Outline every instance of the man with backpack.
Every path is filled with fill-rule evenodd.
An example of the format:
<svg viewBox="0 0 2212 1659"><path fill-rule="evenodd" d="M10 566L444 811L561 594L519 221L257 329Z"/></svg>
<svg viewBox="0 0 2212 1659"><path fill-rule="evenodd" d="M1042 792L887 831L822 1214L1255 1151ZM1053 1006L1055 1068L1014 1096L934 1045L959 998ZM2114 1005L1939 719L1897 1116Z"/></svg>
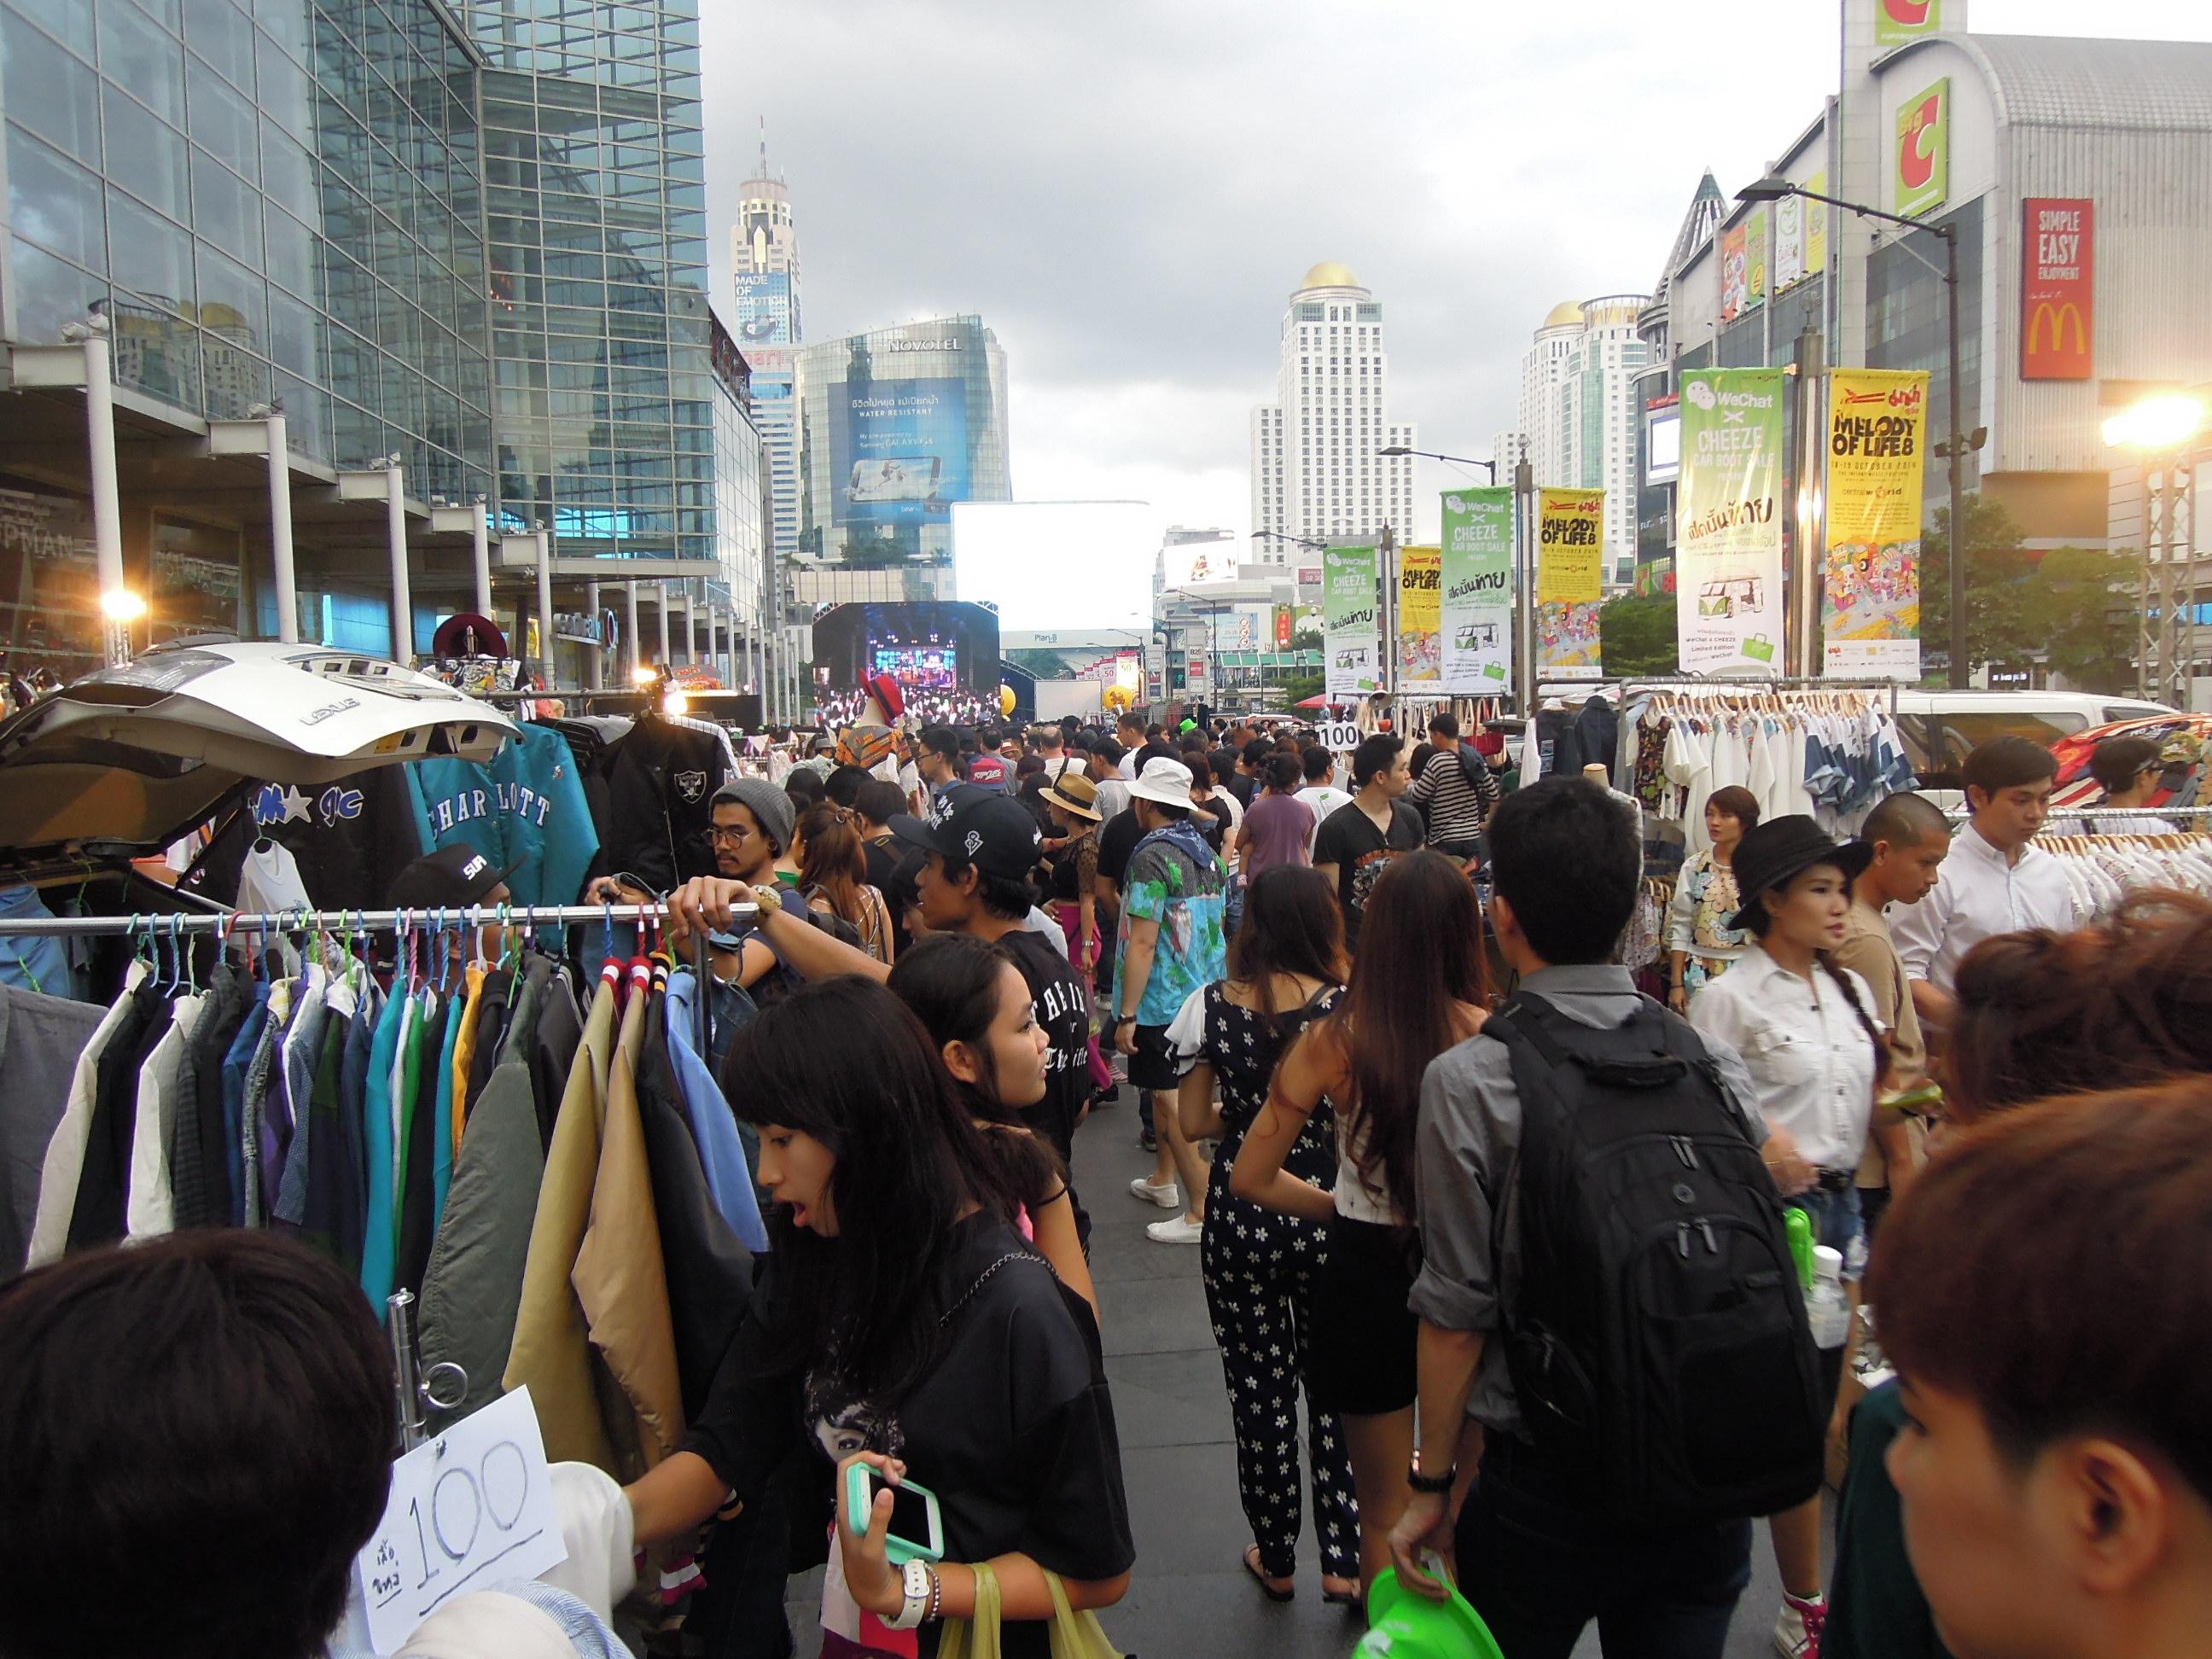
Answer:
<svg viewBox="0 0 2212 1659"><path fill-rule="evenodd" d="M1785 1509L1818 1491L1825 1413L1817 1359L1784 1224L1783 1195L1813 1178L1786 1135L1765 1129L1742 1060L1635 990L1629 971L1610 962L1634 900L1641 863L1628 821L1601 788L1563 776L1516 793L1492 817L1492 924L1520 988L1477 1035L1435 1060L1425 1077L1418 1133L1417 1194L1424 1262L1409 1301L1419 1318L1419 1445L1408 1506L1391 1534L1401 1577L1413 1589L1439 1593L1422 1563L1437 1551L1512 1659L1565 1659L1593 1618L1613 1659L1721 1659L1735 1603L1750 1577L1751 1517ZM1483 1429L1480 1475L1452 1521L1456 1456L1468 1418Z"/></svg>
<svg viewBox="0 0 2212 1659"><path fill-rule="evenodd" d="M1429 739L1436 749L1407 793L1425 821L1426 846L1463 865L1478 856L1484 824L1497 805L1500 793L1483 757L1462 740L1456 717L1448 709L1441 709L1428 720Z"/></svg>

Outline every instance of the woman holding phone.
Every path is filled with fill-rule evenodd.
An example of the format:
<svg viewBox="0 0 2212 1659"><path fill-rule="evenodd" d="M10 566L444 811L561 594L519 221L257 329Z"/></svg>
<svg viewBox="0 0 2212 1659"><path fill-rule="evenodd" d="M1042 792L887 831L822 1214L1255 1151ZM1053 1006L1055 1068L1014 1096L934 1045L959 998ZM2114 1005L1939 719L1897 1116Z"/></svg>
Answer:
<svg viewBox="0 0 2212 1659"><path fill-rule="evenodd" d="M1000 1589L1005 1654L1047 1659L1055 1574L1076 1610L1111 1606L1125 1593L1133 1556L1114 1419L1091 1309L1016 1230L1024 1195L1007 1182L926 1030L902 1000L878 983L842 976L808 986L754 1020L734 1038L721 1078L734 1112L761 1130L760 1182L775 1200L770 1256L702 1412L677 1454L629 1489L641 1545L683 1535L735 1500L750 1501L794 1445L810 1440L835 1469L840 1510L855 1463L927 1488L941 1514L943 1559L902 1571L886 1545L894 1498L884 1492L864 1515L838 1521L823 1589L824 1654L902 1652L913 1630L921 1655L935 1654L944 1618L970 1618L976 1607L978 1563L987 1563Z"/></svg>

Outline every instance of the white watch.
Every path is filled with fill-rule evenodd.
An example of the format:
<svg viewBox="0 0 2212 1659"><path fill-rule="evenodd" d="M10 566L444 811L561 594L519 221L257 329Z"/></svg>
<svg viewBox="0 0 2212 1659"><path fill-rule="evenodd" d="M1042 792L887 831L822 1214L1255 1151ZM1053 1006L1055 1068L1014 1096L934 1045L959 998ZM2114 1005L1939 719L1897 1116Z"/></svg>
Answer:
<svg viewBox="0 0 2212 1659"><path fill-rule="evenodd" d="M902 1631L915 1629L922 1623L930 1600L930 1576L927 1565L919 1559L905 1563L903 1569L903 1605L897 1617L884 1621L886 1629Z"/></svg>

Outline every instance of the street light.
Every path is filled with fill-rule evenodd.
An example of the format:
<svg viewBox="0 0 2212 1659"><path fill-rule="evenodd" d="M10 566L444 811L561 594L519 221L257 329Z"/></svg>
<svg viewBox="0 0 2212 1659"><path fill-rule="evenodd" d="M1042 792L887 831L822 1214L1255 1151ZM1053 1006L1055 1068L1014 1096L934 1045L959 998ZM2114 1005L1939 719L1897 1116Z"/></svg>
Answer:
<svg viewBox="0 0 2212 1659"><path fill-rule="evenodd" d="M2157 453L2183 448L2204 428L2207 412L2205 401L2190 394L2174 393L2151 397L2103 422L2102 434L2106 444Z"/></svg>
<svg viewBox="0 0 2212 1659"><path fill-rule="evenodd" d="M1482 459L1454 456L1434 452L1425 452L1406 447L1393 445L1376 451L1379 456L1391 458L1415 456L1435 459L1452 465L1480 466L1486 469L1492 485L1496 483L1496 459Z"/></svg>
<svg viewBox="0 0 2212 1659"><path fill-rule="evenodd" d="M2190 449L2206 428L2207 407L2203 398L2190 392L2167 392L2150 396L2103 422L2101 434L2108 446L2136 451L2142 466L2147 511L2139 644L2138 690L2189 708L2196 663L2197 582L2179 534L2184 507L2193 491ZM2158 551L2156 622L2154 632L2151 553ZM2154 468L2163 474L2162 485L2154 493L2149 482Z"/></svg>
<svg viewBox="0 0 2212 1659"><path fill-rule="evenodd" d="M1952 690L1966 690L1970 681L1964 583L1968 532L1961 501L1960 462L1967 441L1961 429L1961 392L1957 226L1925 223L1912 217L1810 191L1771 173L1738 191L1736 201L1748 204L1796 196L1879 221L1929 232L1943 241L1946 262L1941 276L1946 287L1948 381L1948 438L1940 451L1947 461L1950 510L1949 607L1950 614L1949 685Z"/></svg>

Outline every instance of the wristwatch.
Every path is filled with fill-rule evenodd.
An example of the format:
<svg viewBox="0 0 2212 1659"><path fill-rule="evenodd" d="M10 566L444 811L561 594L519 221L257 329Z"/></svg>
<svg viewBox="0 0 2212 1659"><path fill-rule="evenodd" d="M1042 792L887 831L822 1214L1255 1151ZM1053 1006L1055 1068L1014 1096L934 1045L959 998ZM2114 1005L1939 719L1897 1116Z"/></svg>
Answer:
<svg viewBox="0 0 2212 1659"><path fill-rule="evenodd" d="M1408 1488L1413 1492L1431 1495L1444 1495L1449 1492L1455 1480L1456 1466L1448 1468L1438 1476L1424 1475L1418 1467L1409 1468L1407 1477Z"/></svg>
<svg viewBox="0 0 2212 1659"><path fill-rule="evenodd" d="M931 1602L932 1576L927 1565L919 1559L905 1563L902 1577L903 1605L897 1617L884 1620L886 1628L896 1631L913 1630L921 1624Z"/></svg>

